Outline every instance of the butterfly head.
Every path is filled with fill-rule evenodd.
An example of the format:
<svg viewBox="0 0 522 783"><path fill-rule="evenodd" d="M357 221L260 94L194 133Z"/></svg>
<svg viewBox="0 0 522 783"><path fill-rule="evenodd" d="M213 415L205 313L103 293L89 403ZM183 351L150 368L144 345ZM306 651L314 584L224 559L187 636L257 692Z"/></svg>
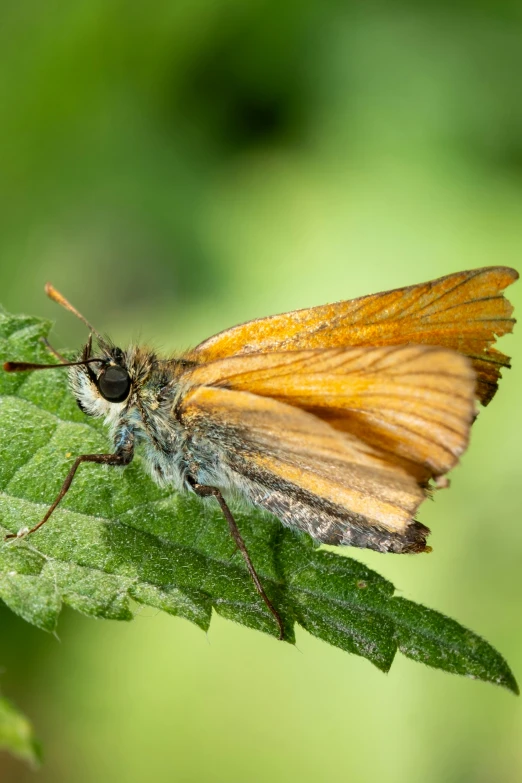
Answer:
<svg viewBox="0 0 522 783"><path fill-rule="evenodd" d="M98 346L93 356L91 339L86 343L78 363L69 370L71 386L80 409L89 415L105 417L109 423L116 423L121 416L129 416L141 411L152 404L156 395L157 360L153 352L134 346L125 351L103 339L98 338Z"/></svg>
<svg viewBox="0 0 522 783"><path fill-rule="evenodd" d="M70 368L69 375L72 389L81 410L90 415L99 416L108 416L112 419L114 413L121 411L127 404L132 393L133 385L127 356L125 352L103 340L99 340L98 350L92 356L92 341L90 337L78 360L78 364Z"/></svg>
<svg viewBox="0 0 522 783"><path fill-rule="evenodd" d="M51 351L60 360L60 364L39 364L23 362L5 362L4 369L9 372L63 368L68 368L72 389L81 410L89 415L105 417L109 425L116 425L122 416L135 422L148 418L147 412L158 408L160 392L164 390L165 383L164 372L158 372L158 363L155 355L152 351L134 346L125 351L100 334L52 285L46 284L46 292L49 297L79 318L89 329L90 333L87 342L76 361L67 361L44 340Z"/></svg>

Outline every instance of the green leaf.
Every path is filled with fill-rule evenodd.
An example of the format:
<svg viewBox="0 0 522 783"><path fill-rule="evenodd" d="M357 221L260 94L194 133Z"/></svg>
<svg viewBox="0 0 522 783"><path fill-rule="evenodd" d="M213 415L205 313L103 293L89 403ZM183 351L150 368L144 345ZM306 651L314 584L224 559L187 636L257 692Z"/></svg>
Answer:
<svg viewBox="0 0 522 783"><path fill-rule="evenodd" d="M38 767L41 761L41 749L34 736L32 727L26 717L15 708L11 702L0 696L0 750L6 750L19 758L28 762L34 767Z"/></svg>
<svg viewBox="0 0 522 783"><path fill-rule="evenodd" d="M146 604L187 619L207 630L213 610L234 621L277 637L276 623L257 594L215 502L159 489L149 477L139 456L125 469L89 464L82 465L70 490L47 524L30 537L0 544L0 597L13 611L42 629L53 631L64 603L89 616L130 621L135 603ZM234 508L235 517L266 591L284 619L286 641L293 642L296 623L330 644L366 658L383 671L388 671L397 651L433 667L502 685L515 692L519 690L507 663L487 642L443 615L394 595L394 585L357 561L318 549L305 535L285 528L273 516L250 509ZM0 533L14 532L37 523L56 496L74 456L81 453L111 450L104 426L80 413L68 389L65 371L0 375ZM38 319L0 314L0 355L2 360L50 361L40 338L48 333L50 325Z"/></svg>

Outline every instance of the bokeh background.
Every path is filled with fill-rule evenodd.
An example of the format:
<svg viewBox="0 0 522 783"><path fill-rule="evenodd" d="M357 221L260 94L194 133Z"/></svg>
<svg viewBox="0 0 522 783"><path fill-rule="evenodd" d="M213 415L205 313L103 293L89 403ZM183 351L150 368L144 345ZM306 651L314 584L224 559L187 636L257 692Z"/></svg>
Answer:
<svg viewBox="0 0 522 783"><path fill-rule="evenodd" d="M56 319L55 344L76 347L85 336L84 327L44 298L43 283L51 279L98 327L123 343L140 338L166 350L185 348L233 323L259 316L418 282L469 267L502 263L522 270L522 6L516 0L347 3L336 0L152 0L148 4L107 0L5 0L0 27L0 299L6 308ZM57 639L35 630L2 608L0 612L0 688L32 717L45 748L45 768L35 774L7 756L0 756L2 782L195 781L264 781L513 782L522 780L522 708L519 700L501 689L434 671L399 657L388 675L299 631L296 649L215 617L207 636L185 621L142 609L132 624L97 622L65 610ZM395 583L402 595L448 613L492 641L522 680L522 502L520 489L522 458L522 333L521 329L500 346L515 358L496 399L474 428L471 448L452 478L452 488L422 509L421 520L432 527L433 556L420 558L352 552ZM522 313L521 285L509 294Z"/></svg>

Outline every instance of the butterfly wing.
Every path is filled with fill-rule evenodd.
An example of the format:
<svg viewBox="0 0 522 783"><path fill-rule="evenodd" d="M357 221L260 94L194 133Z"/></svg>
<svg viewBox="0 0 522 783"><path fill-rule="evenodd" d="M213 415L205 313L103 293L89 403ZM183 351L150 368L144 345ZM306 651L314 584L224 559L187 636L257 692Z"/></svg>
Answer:
<svg viewBox="0 0 522 783"><path fill-rule="evenodd" d="M412 519L425 494L413 478L402 468L390 465L357 439L337 431L310 413L270 398L230 389L203 386L192 390L184 398L178 410L179 419L189 433L186 448L193 462L192 471L198 482L237 490L252 503L273 513L285 524L305 530L317 540L328 544L343 544L395 552L417 552L426 550L425 540L429 530Z"/></svg>
<svg viewBox="0 0 522 783"><path fill-rule="evenodd" d="M354 436L371 447L388 463L405 469L420 483L426 483L432 477L442 475L452 468L467 445L470 427L475 411L475 374L470 361L456 352L434 346L416 345L340 348L237 356L213 362L192 371L189 382L194 385L221 387L269 398L305 410L328 423L330 429Z"/></svg>
<svg viewBox="0 0 522 783"><path fill-rule="evenodd" d="M488 267L457 273L429 282L374 295L255 320L224 331L200 344L190 355L191 360L201 363L243 354L355 346L383 346L410 343L442 346L456 350L470 358L477 376L477 396L484 405L495 395L502 367L509 367L509 357L492 348L495 339L512 331L514 321L511 317L513 307L501 292L518 278L518 272L508 267Z"/></svg>

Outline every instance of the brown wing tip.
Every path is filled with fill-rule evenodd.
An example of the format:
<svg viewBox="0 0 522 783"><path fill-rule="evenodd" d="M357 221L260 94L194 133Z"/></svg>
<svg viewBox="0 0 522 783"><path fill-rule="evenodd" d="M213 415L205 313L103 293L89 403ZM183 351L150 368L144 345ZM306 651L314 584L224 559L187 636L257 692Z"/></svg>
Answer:
<svg viewBox="0 0 522 783"><path fill-rule="evenodd" d="M500 267L500 268L510 280L505 283L508 285L518 280L520 276L518 271L513 268L509 267Z"/></svg>
<svg viewBox="0 0 522 783"><path fill-rule="evenodd" d="M412 521L403 532L391 532L375 526L365 532L365 535L358 540L354 540L353 535L348 538L342 538L322 543L342 544L367 548L382 552L390 552L396 554L414 554L432 551L431 547L426 544L426 540L431 531L428 527L416 521Z"/></svg>
<svg viewBox="0 0 522 783"><path fill-rule="evenodd" d="M498 382L487 381L483 380L477 380L477 396L481 404L485 407L491 402L498 390ZM509 368L510 364L505 366ZM501 377L500 372L498 377Z"/></svg>
<svg viewBox="0 0 522 783"><path fill-rule="evenodd" d="M506 266L488 266L476 270L479 274L492 276L496 276L497 286L499 291L505 288L518 280L520 275L516 269Z"/></svg>
<svg viewBox="0 0 522 783"><path fill-rule="evenodd" d="M405 534L404 547L402 550L403 553L409 553L414 554L431 552L432 548L426 544L426 540L431 531L428 527L419 522L415 521L409 525Z"/></svg>

